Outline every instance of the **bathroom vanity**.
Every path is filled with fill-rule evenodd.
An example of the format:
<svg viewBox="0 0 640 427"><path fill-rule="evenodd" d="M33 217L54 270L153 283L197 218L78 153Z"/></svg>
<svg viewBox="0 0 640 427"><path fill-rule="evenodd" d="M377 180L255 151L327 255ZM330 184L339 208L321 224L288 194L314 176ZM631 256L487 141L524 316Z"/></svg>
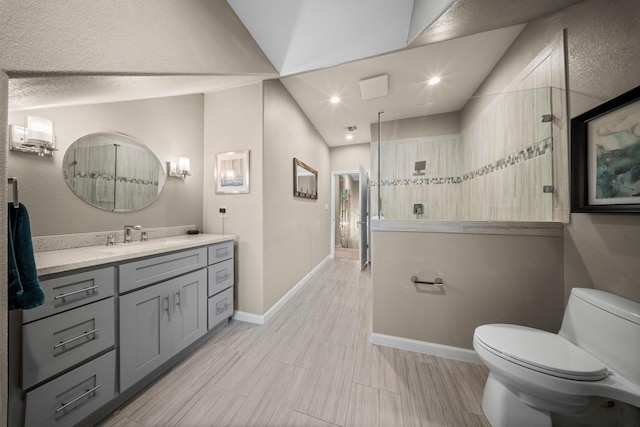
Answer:
<svg viewBox="0 0 640 427"><path fill-rule="evenodd" d="M36 262L42 288L46 296L44 305L35 309L12 312L10 322L10 424L30 426L71 426L81 422L95 422L122 404L192 351L233 316L234 248L233 236L197 235L172 237L144 242L111 246L78 248L36 253Z"/></svg>

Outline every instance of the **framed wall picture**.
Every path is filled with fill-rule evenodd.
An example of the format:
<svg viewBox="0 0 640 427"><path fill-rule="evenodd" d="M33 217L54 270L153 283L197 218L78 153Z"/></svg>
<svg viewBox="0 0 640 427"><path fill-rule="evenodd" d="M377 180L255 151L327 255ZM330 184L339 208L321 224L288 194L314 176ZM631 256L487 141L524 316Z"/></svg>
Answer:
<svg viewBox="0 0 640 427"><path fill-rule="evenodd" d="M221 153L216 153L216 169L215 173L216 179L216 194L236 194L249 193L249 182L250 174L249 170L250 152L247 150Z"/></svg>
<svg viewBox="0 0 640 427"><path fill-rule="evenodd" d="M571 174L572 212L615 212L640 213L640 86L603 104L571 120Z"/></svg>

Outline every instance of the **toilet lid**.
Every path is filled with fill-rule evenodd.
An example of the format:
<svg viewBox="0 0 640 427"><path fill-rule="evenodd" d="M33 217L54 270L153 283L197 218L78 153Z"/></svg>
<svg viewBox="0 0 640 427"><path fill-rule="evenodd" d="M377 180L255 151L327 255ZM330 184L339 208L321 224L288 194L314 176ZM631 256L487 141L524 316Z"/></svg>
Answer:
<svg viewBox="0 0 640 427"><path fill-rule="evenodd" d="M501 324L492 324L478 327L475 332L475 336L481 346L495 355L536 371L563 378L586 381L597 381L606 377L607 369L603 364L584 350L558 335L539 330L521 326Z"/></svg>

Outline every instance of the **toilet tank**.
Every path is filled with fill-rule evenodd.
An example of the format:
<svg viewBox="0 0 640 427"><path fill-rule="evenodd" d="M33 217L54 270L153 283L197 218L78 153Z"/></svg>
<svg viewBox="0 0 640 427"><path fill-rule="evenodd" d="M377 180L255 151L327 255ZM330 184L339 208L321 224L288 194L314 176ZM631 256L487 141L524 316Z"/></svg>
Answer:
<svg viewBox="0 0 640 427"><path fill-rule="evenodd" d="M593 355L610 369L636 384L640 385L640 304L613 294L593 289L573 288L565 312L559 334L565 338Z"/></svg>

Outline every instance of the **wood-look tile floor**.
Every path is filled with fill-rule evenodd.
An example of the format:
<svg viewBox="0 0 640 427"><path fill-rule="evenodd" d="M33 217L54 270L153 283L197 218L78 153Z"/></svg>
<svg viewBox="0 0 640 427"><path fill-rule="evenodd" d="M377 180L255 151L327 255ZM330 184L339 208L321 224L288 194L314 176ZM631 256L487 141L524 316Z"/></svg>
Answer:
<svg viewBox="0 0 640 427"><path fill-rule="evenodd" d="M442 426L490 426L481 411L481 397L488 370L483 366L370 344L371 324L371 285L369 271L360 272L356 260L334 259L327 262L289 302L265 325L260 326L237 321L219 332L200 349L114 414L103 425L108 427L169 426L345 426L381 427Z"/></svg>

